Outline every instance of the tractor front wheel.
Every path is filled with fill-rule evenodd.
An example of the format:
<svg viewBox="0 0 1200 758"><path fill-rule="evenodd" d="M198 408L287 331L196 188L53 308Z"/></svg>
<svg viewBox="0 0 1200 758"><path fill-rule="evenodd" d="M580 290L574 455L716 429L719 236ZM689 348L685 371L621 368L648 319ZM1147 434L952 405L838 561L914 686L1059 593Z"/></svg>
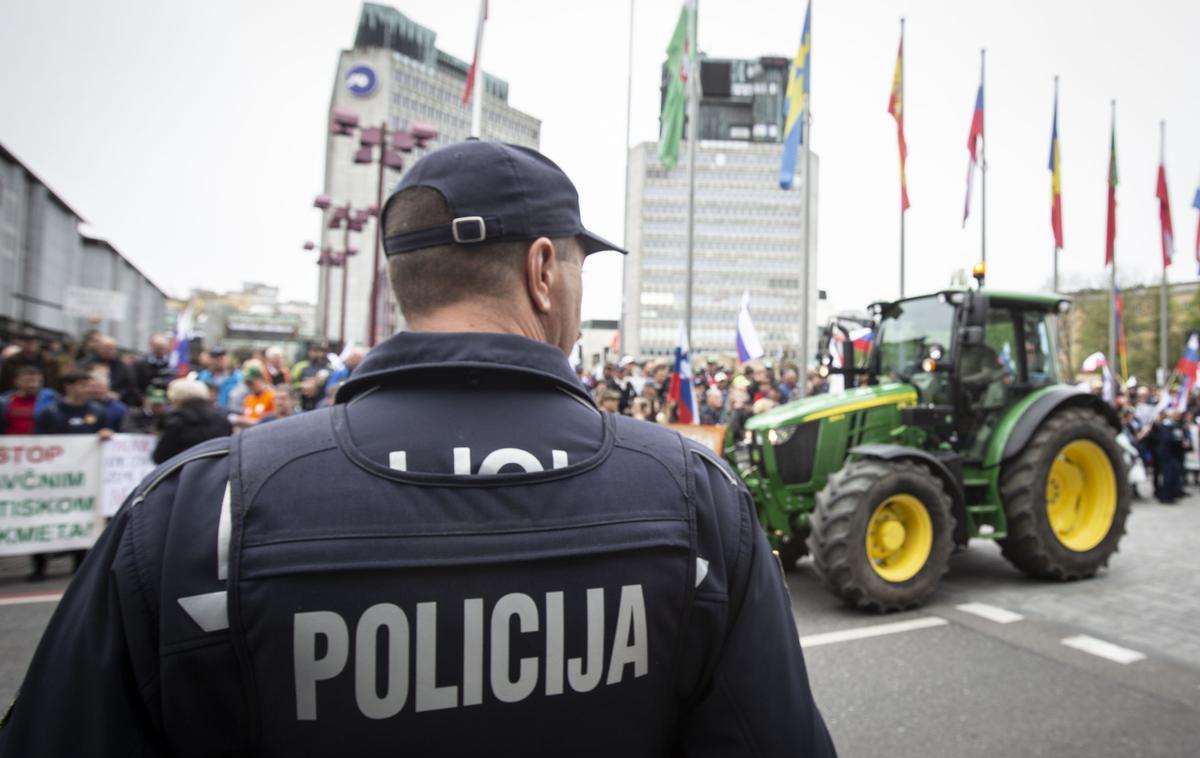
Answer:
<svg viewBox="0 0 1200 758"><path fill-rule="evenodd" d="M849 463L830 477L826 487L817 494L808 543L817 571L831 591L852 606L884 613L919 606L935 589L946 569L954 545L952 503L941 481L928 468L911 461L885 461L868 459Z"/></svg>
<svg viewBox="0 0 1200 758"><path fill-rule="evenodd" d="M1015 567L1034 577L1064 581L1090 577L1109 560L1123 534L1130 507L1130 489L1121 452L1106 421L1096 413L1081 408L1058 411L1041 425L1028 445L1003 471L1000 489L1008 525L1007 537L1000 541L1003 554Z"/></svg>

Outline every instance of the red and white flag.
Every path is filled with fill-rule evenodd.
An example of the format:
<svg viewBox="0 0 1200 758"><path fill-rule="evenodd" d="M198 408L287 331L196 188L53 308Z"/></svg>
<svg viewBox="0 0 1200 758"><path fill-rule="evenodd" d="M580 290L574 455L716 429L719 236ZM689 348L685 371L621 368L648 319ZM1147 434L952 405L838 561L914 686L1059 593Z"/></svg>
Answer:
<svg viewBox="0 0 1200 758"><path fill-rule="evenodd" d="M488 0L481 0L480 12L478 20L473 58L468 72L462 100L463 105L470 103L474 87L483 40L484 28L488 15Z"/></svg>
<svg viewBox="0 0 1200 758"><path fill-rule="evenodd" d="M984 112L984 98L983 85L981 81L977 94L968 140L968 146L970 154L968 169L966 195L963 220L964 228L970 211L973 181L975 168L978 163L977 147L979 142L984 136L984 126L983 122Z"/></svg>
<svg viewBox="0 0 1200 758"><path fill-rule="evenodd" d="M1162 261L1164 269L1171 264L1174 253L1173 231L1167 182L1165 172L1165 162L1161 156L1158 170L1156 196L1160 204L1161 239L1162 251Z"/></svg>

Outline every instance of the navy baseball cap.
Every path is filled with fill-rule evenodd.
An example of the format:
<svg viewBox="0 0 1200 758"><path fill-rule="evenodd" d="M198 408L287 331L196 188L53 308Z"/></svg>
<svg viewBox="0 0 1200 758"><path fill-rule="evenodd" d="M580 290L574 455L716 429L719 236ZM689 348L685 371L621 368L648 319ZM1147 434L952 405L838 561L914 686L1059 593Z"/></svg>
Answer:
<svg viewBox="0 0 1200 758"><path fill-rule="evenodd" d="M448 223L385 237L384 248L388 257L422 249L454 243L467 245L487 241L512 241L569 237L578 237L586 254L610 250L626 254L625 250L584 228L580 216L577 191L572 182L556 164L535 150L517 145L471 139L433 151L414 164L404 176L384 207L383 219L395 195L411 187L427 187L440 192L449 206L453 219Z"/></svg>

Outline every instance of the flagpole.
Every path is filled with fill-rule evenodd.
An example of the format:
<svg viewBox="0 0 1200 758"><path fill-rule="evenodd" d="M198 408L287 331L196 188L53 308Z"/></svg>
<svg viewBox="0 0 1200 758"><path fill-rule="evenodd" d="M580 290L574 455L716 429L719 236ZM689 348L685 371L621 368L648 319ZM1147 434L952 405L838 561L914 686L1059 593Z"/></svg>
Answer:
<svg viewBox="0 0 1200 758"><path fill-rule="evenodd" d="M899 287L901 299L905 298L905 208L902 198L900 213L900 268ZM900 80L899 95L901 120L903 116L906 106L904 95L904 55L905 20L902 16L900 20L901 40L900 46L901 54L899 63L900 69ZM905 168L902 162L901 169L903 182L905 178L903 173Z"/></svg>
<svg viewBox="0 0 1200 758"><path fill-rule="evenodd" d="M1158 380L1159 385L1165 385L1167 377L1168 345L1168 293L1166 252L1164 252L1160 300L1160 364ZM1160 120L1160 166L1165 167L1165 120Z"/></svg>
<svg viewBox="0 0 1200 758"><path fill-rule="evenodd" d="M486 0L481 0L477 34L472 87L472 115L470 136L481 138L482 120L483 90L480 83L483 78L482 56L484 40L483 27L486 17Z"/></svg>
<svg viewBox="0 0 1200 758"><path fill-rule="evenodd" d="M1056 293L1059 291L1059 249L1056 237L1052 243L1054 248L1053 261L1053 278L1052 291ZM1059 76L1055 74L1054 81L1054 86L1055 128L1056 126L1057 108L1059 92ZM1054 165L1051 171L1057 173L1058 157L1057 132L1053 137L1056 142L1052 146ZM1052 195L1052 204L1055 201Z"/></svg>
<svg viewBox="0 0 1200 758"><path fill-rule="evenodd" d="M800 365L806 376L808 366L813 357L811 349L811 330L810 315L812 306L811 299L812 239L811 223L812 176L811 149L811 87L805 98L802 119L804 158L804 261L802 279L804 305L800 313L800 338L801 358ZM803 376L797 387L799 396L804 397L807 390L807 381ZM811 61L811 26L810 28L808 56ZM811 76L810 71L805 72L806 77Z"/></svg>
<svg viewBox="0 0 1200 758"><path fill-rule="evenodd" d="M1109 361L1113 361L1117 353L1118 336L1117 331L1116 298L1117 263L1116 250L1116 242L1114 236L1112 260L1110 266L1109 318ZM1116 107L1115 100L1112 100L1110 105L1111 109L1111 134L1115 136L1115 111ZM1110 183L1112 168L1111 162L1116 159L1110 153Z"/></svg>
<svg viewBox="0 0 1200 758"><path fill-rule="evenodd" d="M698 140L698 119L697 72L698 50L696 33L697 29L698 2L688 3L689 17L689 37L691 50L686 51L690 57L688 64L688 173L687 234L686 245L685 333L689 352L693 349L692 333L694 260L694 225L696 144Z"/></svg>
<svg viewBox="0 0 1200 758"><path fill-rule="evenodd" d="M987 133L984 125L986 116L986 88L984 82L986 49L981 49L981 91L984 102L981 103L980 165L981 175L981 262L986 264L986 175L987 171L986 150Z"/></svg>
<svg viewBox="0 0 1200 758"><path fill-rule="evenodd" d="M632 69L633 65L634 21L635 0L630 0L629 7L629 27L627 73L627 95L626 118L625 141L623 147L625 159L625 194L628 198L629 181L629 162L631 131L632 83L633 79ZM619 351L623 355L626 342L626 336L623 328L626 324L625 315L625 299L623 293L620 318L618 325ZM628 215L626 214L623 232L623 244L628 249Z"/></svg>

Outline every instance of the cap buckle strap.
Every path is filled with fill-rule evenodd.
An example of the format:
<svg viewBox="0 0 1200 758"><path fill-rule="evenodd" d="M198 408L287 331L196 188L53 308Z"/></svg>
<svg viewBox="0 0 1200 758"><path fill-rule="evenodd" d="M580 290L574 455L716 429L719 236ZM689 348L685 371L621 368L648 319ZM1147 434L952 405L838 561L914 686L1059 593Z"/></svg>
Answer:
<svg viewBox="0 0 1200 758"><path fill-rule="evenodd" d="M451 221L451 228L453 239L456 243L463 244L475 243L484 241L487 237L486 225L483 217L479 216L457 217Z"/></svg>

